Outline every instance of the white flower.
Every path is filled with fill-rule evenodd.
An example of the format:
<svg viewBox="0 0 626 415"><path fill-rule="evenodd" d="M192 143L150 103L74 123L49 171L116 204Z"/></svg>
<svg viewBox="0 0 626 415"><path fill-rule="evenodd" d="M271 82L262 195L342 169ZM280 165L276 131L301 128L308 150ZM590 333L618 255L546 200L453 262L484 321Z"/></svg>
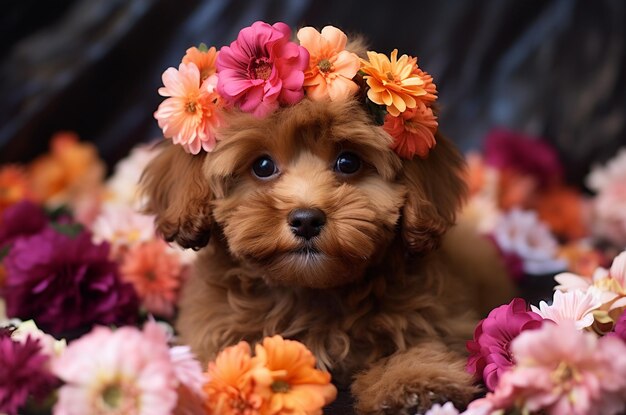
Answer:
<svg viewBox="0 0 626 415"><path fill-rule="evenodd" d="M531 304L531 309L545 319L551 320L560 325L563 321L571 321L575 323L576 329L581 330L592 325L594 321L594 317L592 311L602 305L592 293L576 290L565 293L557 290L554 294L552 304L548 305L545 301L541 301L538 308Z"/></svg>
<svg viewBox="0 0 626 415"><path fill-rule="evenodd" d="M141 207L142 203L140 199L138 183L143 171L148 164L158 153L158 149L153 145L141 144L132 149L129 156L117 163L114 170L114 173L106 183L107 193L107 198L109 202L125 204L137 208Z"/></svg>
<svg viewBox="0 0 626 415"><path fill-rule="evenodd" d="M95 220L92 227L93 239L94 243L98 244L104 241L111 243L114 252L121 247L130 247L140 243L149 241L155 239L154 217L150 215L144 215L138 212L129 205L117 204L109 204L103 205L100 215Z"/></svg>
<svg viewBox="0 0 626 415"><path fill-rule="evenodd" d="M605 188L613 183L626 180L626 147L619 150L616 156L607 162L605 166L594 166L586 179L586 185L591 189L597 192L601 192Z"/></svg>

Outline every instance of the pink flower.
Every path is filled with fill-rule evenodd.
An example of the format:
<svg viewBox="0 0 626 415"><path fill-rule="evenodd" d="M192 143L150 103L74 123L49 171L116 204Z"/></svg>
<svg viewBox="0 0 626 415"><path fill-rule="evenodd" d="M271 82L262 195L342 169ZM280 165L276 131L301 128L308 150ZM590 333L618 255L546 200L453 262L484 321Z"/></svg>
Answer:
<svg viewBox="0 0 626 415"><path fill-rule="evenodd" d="M467 341L467 348L470 354L467 365L468 372L483 380L489 390L494 390L501 375L506 371L513 367L514 363L509 349L511 341L523 331L540 327L543 320L538 314L528 311L526 303L523 299L515 298L507 305L503 305L491 311L486 319L482 320L475 329L473 341Z"/></svg>
<svg viewBox="0 0 626 415"><path fill-rule="evenodd" d="M522 333L510 346L517 365L503 375L494 394L487 397L498 408L505 409L515 403L522 412L533 412L542 410L551 414L612 414L621 413L626 407L624 398L626 391L626 344L615 338L607 337L598 339L594 334L578 330L571 323L559 325L546 324L540 329Z"/></svg>
<svg viewBox="0 0 626 415"><path fill-rule="evenodd" d="M215 130L220 124L220 118L217 112L219 105L219 97L215 89L218 81L216 75L210 76L201 83L200 71L194 63L181 63L178 70L169 67L162 75L163 87L159 88L159 94L168 98L160 104L154 115L166 138L172 138L172 143L182 145L186 151L192 154L198 154L201 149L212 151L216 144Z"/></svg>
<svg viewBox="0 0 626 415"><path fill-rule="evenodd" d="M170 348L170 356L178 383L178 403L173 415L192 415L204 413L204 406L205 394L203 390L203 385L209 380L204 375L200 363L191 352L189 346L178 346Z"/></svg>
<svg viewBox="0 0 626 415"><path fill-rule="evenodd" d="M558 324L568 321L574 322L577 329L581 330L592 325L594 321L594 317L592 311L601 305L594 296L590 293L577 290L565 293L557 290L554 294L552 304L548 305L545 301L540 301L539 308L531 306L532 311L536 313L545 319L551 320Z"/></svg>
<svg viewBox="0 0 626 415"><path fill-rule="evenodd" d="M70 344L63 355L53 361L52 368L54 373L66 383L59 390L59 398L54 408L54 415L113 414L142 415L170 415L176 406L178 381L171 361L165 333L159 325L153 322L147 322L142 332L134 327L123 327L113 331L106 327L97 327L88 334Z"/></svg>
<svg viewBox="0 0 626 415"><path fill-rule="evenodd" d="M258 117L263 117L278 108L279 104L294 105L304 98L304 74L309 62L309 53L305 48L289 41L291 31L287 25L279 22L271 26L265 22L257 21L239 32L238 38L229 45L222 47L218 55L216 64L219 77L217 89L226 102Z"/></svg>
<svg viewBox="0 0 626 415"><path fill-rule="evenodd" d="M622 312L615 325L614 331L615 335L622 339L625 343L626 341L626 312Z"/></svg>

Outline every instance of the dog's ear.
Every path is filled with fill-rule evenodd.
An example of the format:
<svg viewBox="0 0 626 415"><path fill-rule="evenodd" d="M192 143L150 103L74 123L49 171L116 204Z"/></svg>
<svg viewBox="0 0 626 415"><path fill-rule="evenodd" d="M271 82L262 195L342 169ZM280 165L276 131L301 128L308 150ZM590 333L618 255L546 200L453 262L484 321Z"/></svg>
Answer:
<svg viewBox="0 0 626 415"><path fill-rule="evenodd" d="M212 222L210 208L212 196L208 183L203 174L203 163L207 154L203 152L197 155L187 154L181 146L165 143L162 147L160 152L149 164L144 171L140 183L142 192L146 199L145 212L156 215L155 224L158 232L169 242L175 242L184 248L200 249L208 244Z"/></svg>
<svg viewBox="0 0 626 415"><path fill-rule="evenodd" d="M466 197L467 189L463 176L465 165L463 157L449 140L437 132L436 139L437 144L430 152L426 160L416 157L412 160L405 160L401 173L401 179L407 188L406 200L402 211L401 224L401 233L404 241L409 251L414 254L424 254L438 247L442 236L456 222L456 215Z"/></svg>

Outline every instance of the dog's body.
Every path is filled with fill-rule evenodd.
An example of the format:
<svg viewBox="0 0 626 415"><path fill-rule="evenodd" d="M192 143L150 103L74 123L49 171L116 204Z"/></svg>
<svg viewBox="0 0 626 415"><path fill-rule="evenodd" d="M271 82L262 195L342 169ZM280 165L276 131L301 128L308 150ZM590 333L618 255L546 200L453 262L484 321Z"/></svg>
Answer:
<svg viewBox="0 0 626 415"><path fill-rule="evenodd" d="M440 240L455 221L455 216L465 194L462 158L446 139L438 135L437 144L426 159L402 160L388 147L392 138L372 122L357 100L329 103L304 100L292 107L281 109L264 120L237 111L230 114L215 151L192 157L177 146L168 146L146 171L143 182L150 199L149 210L157 214L157 226L166 238L185 247L201 248L195 270L182 295L178 328L182 339L205 362L222 349L241 340L255 342L268 335L278 334L301 341L312 350L321 366L331 371L336 382L350 385L360 413L400 413L412 407L428 408L433 402L450 400L462 406L477 392L465 370L464 341L471 338L476 316L469 307L478 286L470 265L461 273L453 251L483 244L476 237L445 251L440 249Z"/></svg>

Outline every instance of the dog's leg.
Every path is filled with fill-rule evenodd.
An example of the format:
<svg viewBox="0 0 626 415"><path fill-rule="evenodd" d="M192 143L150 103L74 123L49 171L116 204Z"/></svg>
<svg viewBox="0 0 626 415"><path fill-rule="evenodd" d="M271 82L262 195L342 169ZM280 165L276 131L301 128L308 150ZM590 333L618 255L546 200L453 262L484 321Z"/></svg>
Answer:
<svg viewBox="0 0 626 415"><path fill-rule="evenodd" d="M417 412L423 413L435 403L453 402L457 408L464 408L478 390L472 383L472 377L465 370L466 358L448 349L444 344L434 341L429 341L402 352L397 353L388 358L378 362L365 371L357 375L352 385L352 392L355 398L357 413L364 415L387 414L413 415Z"/></svg>

